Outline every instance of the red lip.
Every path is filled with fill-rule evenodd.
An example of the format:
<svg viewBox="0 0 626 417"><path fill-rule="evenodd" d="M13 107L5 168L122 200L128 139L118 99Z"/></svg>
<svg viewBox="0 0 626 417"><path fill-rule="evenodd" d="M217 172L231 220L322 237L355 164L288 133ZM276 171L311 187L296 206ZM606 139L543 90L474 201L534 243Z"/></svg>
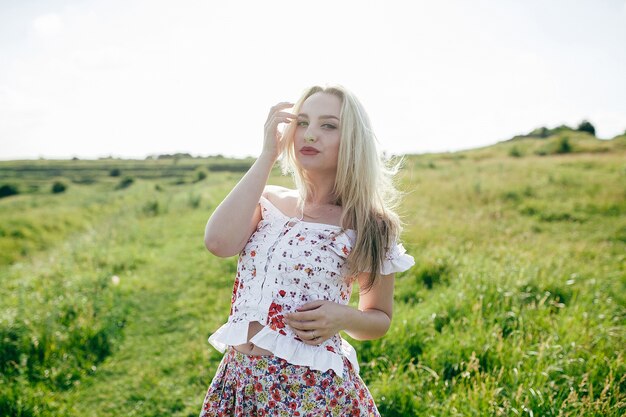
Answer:
<svg viewBox="0 0 626 417"><path fill-rule="evenodd" d="M320 151L312 147L306 146L300 149L302 150L299 151L306 153L319 153Z"/></svg>

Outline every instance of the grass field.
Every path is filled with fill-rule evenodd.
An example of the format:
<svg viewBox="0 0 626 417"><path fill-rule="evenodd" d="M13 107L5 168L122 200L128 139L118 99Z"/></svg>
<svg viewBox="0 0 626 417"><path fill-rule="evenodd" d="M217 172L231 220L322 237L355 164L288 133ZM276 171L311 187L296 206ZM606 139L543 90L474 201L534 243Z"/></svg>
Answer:
<svg viewBox="0 0 626 417"><path fill-rule="evenodd" d="M406 192L401 209L406 225L402 242L416 262L415 267L396 276L394 320L385 338L360 343L342 334L357 350L363 376L383 416L616 416L626 415L626 135L604 142L580 132L563 132L545 139L521 139L463 152L407 156L398 184ZM0 161L0 185L11 184L19 193L0 200L0 416L196 416L221 356L206 340L227 318L237 258L216 259L203 246L204 227L211 212L236 183L252 161L192 158L142 161ZM280 176L277 167L268 182L292 187L291 178ZM50 192L53 182L65 183L65 192Z"/></svg>

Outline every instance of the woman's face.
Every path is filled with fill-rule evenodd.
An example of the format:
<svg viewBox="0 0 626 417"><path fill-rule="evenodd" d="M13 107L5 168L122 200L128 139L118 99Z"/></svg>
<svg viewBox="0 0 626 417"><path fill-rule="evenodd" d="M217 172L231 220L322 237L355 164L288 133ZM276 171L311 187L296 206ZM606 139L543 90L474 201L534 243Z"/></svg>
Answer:
<svg viewBox="0 0 626 417"><path fill-rule="evenodd" d="M325 172L336 174L340 140L340 123L341 99L333 94L318 92L307 98L303 104L298 115L294 143L296 159L305 170ZM307 151L307 147L312 149Z"/></svg>

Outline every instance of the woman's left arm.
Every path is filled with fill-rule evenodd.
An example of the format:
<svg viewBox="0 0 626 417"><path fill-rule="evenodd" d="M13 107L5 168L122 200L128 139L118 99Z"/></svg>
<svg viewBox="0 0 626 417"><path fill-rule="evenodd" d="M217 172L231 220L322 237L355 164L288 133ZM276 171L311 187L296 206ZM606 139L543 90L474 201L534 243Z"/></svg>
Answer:
<svg viewBox="0 0 626 417"><path fill-rule="evenodd" d="M358 309L347 306L344 331L351 337L357 340L368 340L377 339L384 336L390 327L393 313L393 297L395 272L390 274L381 276L367 293L360 291L359 296ZM363 288L369 278L370 273L362 273L358 276L359 288Z"/></svg>
<svg viewBox="0 0 626 417"><path fill-rule="evenodd" d="M319 300L307 303L299 308L296 313L284 314L285 321L306 344L313 345L318 345L342 330L355 340L370 340L379 338L385 335L390 326L393 312L394 273L386 275L382 275L367 293L360 290L358 308L353 307L326 300ZM369 277L369 272L363 272L357 278L360 288L364 287Z"/></svg>

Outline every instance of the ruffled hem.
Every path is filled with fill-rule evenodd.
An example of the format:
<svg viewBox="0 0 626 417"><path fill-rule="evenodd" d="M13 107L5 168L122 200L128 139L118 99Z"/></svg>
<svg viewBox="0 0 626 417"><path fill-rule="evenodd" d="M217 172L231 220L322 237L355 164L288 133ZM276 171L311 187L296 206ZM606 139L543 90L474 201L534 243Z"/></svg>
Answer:
<svg viewBox="0 0 626 417"><path fill-rule="evenodd" d="M239 322L228 322L223 325L208 338L209 343L215 348L222 353L224 353L227 347L231 345L238 345L246 343L249 325L249 322L243 321Z"/></svg>
<svg viewBox="0 0 626 417"><path fill-rule="evenodd" d="M407 270L412 267L415 263L414 257L406 253L406 250L400 242L396 247L393 254L393 259L388 259L383 262L381 266L381 274L385 275L398 272L402 272Z"/></svg>
<svg viewBox="0 0 626 417"><path fill-rule="evenodd" d="M355 372L359 374L359 366L355 349L342 337L341 354L330 352L323 346L318 347L305 344L273 330L265 325L250 341L261 348L271 351L274 355L296 365L303 365L322 372L333 369L337 376L343 378L344 367L342 355L350 361ZM247 337L249 322L243 321L234 323L229 321L223 325L208 338L209 343L223 354L228 346L247 343Z"/></svg>

